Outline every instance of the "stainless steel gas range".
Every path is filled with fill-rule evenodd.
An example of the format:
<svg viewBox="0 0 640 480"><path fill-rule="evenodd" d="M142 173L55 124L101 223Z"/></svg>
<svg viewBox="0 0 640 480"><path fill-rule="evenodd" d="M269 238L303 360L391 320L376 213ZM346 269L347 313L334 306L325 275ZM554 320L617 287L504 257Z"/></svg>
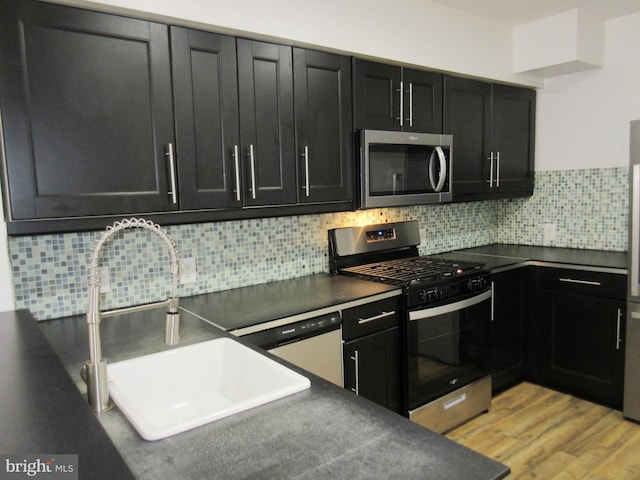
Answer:
<svg viewBox="0 0 640 480"><path fill-rule="evenodd" d="M420 234L417 221L404 222L333 229L329 231L329 252L331 273L401 286L403 290L401 334L402 395L405 415L413 421L439 432L443 432L488 409L491 402L491 378L489 372L489 346L491 303L490 275L482 263L453 261L444 258L419 255Z"/></svg>

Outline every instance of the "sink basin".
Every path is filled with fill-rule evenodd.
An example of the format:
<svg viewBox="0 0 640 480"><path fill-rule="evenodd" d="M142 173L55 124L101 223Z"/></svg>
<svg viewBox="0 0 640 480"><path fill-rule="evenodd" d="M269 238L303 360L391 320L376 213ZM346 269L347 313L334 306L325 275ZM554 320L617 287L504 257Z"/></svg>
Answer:
<svg viewBox="0 0 640 480"><path fill-rule="evenodd" d="M303 376L230 338L219 338L213 340L114 363L107 366L109 391L112 399L142 437L147 440L156 440L170 436L307 389L311 382Z"/></svg>

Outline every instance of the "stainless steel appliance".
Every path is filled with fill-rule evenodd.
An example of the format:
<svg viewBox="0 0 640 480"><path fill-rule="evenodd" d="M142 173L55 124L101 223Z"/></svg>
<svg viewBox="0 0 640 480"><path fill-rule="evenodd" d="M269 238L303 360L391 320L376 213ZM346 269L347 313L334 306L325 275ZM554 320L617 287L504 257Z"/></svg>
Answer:
<svg viewBox="0 0 640 480"><path fill-rule="evenodd" d="M360 208L370 208L435 203L451 201L452 197L451 183L453 138L449 135L371 130L361 130L360 135Z"/></svg>
<svg viewBox="0 0 640 480"><path fill-rule="evenodd" d="M489 337L491 306L491 294L489 274L481 263L456 261L426 256L419 256L417 246L420 242L418 224L414 221L335 229L329 231L330 264L332 273L352 276L401 286L403 290L401 333L401 349L403 377L402 395L405 415L415 422L440 432L445 431L471 417L489 409L491 401L491 378L489 374Z"/></svg>
<svg viewBox="0 0 640 480"><path fill-rule="evenodd" d="M341 387L344 385L343 378L342 351L341 318L340 312L336 311L306 319L295 321L285 319L247 327L236 330L231 333L267 350L271 353L331 382Z"/></svg>
<svg viewBox="0 0 640 480"><path fill-rule="evenodd" d="M630 207L628 256L629 260L628 271L627 324L625 354L625 372L623 406L623 413L625 417L640 421L640 120L630 122L630 192L629 203Z"/></svg>

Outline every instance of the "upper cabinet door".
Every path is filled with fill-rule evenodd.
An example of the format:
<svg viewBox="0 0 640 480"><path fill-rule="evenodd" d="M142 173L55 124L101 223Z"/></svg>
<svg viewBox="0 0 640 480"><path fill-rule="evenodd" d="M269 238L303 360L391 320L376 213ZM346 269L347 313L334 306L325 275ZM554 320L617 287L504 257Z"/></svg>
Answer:
<svg viewBox="0 0 640 480"><path fill-rule="evenodd" d="M4 63L0 77L0 98L10 206L10 220L164 211L177 207L177 198L170 194L171 178L166 153L174 140L168 36L166 25L44 3L27 1L3 1L0 5L0 54Z"/></svg>
<svg viewBox="0 0 640 480"><path fill-rule="evenodd" d="M171 38L177 153L178 160L180 203L182 209L225 208L242 206L241 170L242 166L240 154L236 53L236 41L234 37L176 27L171 27Z"/></svg>
<svg viewBox="0 0 640 480"><path fill-rule="evenodd" d="M240 120L241 142L240 154L243 159L244 171L244 181L243 192L245 206L292 204L296 204L296 184L294 134L292 52L290 47L242 39L237 39Z"/></svg>
<svg viewBox="0 0 640 480"><path fill-rule="evenodd" d="M354 128L358 130L364 129L387 130L401 130L400 113L400 106L403 102L403 93L400 85L402 78L402 68L386 64L358 59L353 59L354 73Z"/></svg>
<svg viewBox="0 0 640 480"><path fill-rule="evenodd" d="M406 68L358 59L354 59L354 128L397 131L410 131L424 133L442 133L442 74Z"/></svg>
<svg viewBox="0 0 640 480"><path fill-rule="evenodd" d="M534 160L536 91L529 89L500 85L493 85L492 118L493 150L499 153L499 188L504 191L532 191L534 182Z"/></svg>
<svg viewBox="0 0 640 480"><path fill-rule="evenodd" d="M404 116L403 125L403 130L424 133L442 133L442 98L443 78L442 74L418 70L403 68L403 77L404 103L403 112Z"/></svg>
<svg viewBox="0 0 640 480"><path fill-rule="evenodd" d="M444 80L444 134L453 134L453 151L452 155L453 171L452 177L454 197L458 196L485 192L489 191L491 139L491 84L473 80L448 76Z"/></svg>
<svg viewBox="0 0 640 480"><path fill-rule="evenodd" d="M352 145L353 140L351 106L351 61L348 57L297 48L294 51L294 71L296 126L296 144L298 163L298 203L342 201L353 201L353 168Z"/></svg>

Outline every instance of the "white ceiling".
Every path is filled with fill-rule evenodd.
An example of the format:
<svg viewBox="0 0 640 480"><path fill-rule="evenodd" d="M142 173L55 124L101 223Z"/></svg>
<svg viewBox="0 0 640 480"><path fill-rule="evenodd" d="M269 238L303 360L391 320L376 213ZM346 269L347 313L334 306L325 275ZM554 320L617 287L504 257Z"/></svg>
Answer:
<svg viewBox="0 0 640 480"><path fill-rule="evenodd" d="M640 11L640 0L433 0L439 3L476 15L489 18L504 24L515 26L558 14L578 8L582 8L605 19L627 15L635 12Z"/></svg>

